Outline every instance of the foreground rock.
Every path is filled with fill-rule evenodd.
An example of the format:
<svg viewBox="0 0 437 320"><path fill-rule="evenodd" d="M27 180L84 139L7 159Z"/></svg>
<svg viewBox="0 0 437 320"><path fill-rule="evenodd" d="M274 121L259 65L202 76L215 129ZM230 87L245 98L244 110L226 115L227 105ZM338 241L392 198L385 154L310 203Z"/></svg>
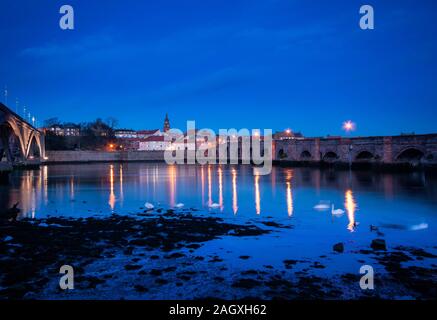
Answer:
<svg viewBox="0 0 437 320"><path fill-rule="evenodd" d="M344 251L344 244L342 243L338 243L334 245L333 248L334 251L339 253L343 253Z"/></svg>
<svg viewBox="0 0 437 320"><path fill-rule="evenodd" d="M374 239L373 241L372 239L371 248L374 250L387 250L386 245L386 244L385 240L381 239Z"/></svg>

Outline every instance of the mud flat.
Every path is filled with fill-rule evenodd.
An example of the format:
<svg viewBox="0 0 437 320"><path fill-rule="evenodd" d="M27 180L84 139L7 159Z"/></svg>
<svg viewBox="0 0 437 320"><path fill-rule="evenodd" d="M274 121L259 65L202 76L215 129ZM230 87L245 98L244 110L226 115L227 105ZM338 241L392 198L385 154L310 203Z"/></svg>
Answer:
<svg viewBox="0 0 437 320"><path fill-rule="evenodd" d="M114 215L104 218L50 218L39 220L22 220L15 223L4 221L0 223L0 299L245 299L360 299L373 298L396 299L404 298L417 299L436 299L436 255L419 248L400 246L389 249L368 247L353 253L332 251L316 260L296 259L293 254L280 265L265 265L261 268L251 266L251 256L240 253L236 260L244 261L243 268L234 268L234 263L218 253L211 252L207 254L198 252L206 243L227 237L255 238L277 233L284 228L294 231L290 227L266 221L258 223L233 224L219 218L199 215L189 210L176 211L159 209L154 211L144 211L128 216ZM375 280L375 290L361 290L359 284L360 274L342 273L326 275L320 274L335 256L349 254L364 261L370 259L386 272ZM59 268L66 263L74 268L75 290L61 290L59 286Z"/></svg>

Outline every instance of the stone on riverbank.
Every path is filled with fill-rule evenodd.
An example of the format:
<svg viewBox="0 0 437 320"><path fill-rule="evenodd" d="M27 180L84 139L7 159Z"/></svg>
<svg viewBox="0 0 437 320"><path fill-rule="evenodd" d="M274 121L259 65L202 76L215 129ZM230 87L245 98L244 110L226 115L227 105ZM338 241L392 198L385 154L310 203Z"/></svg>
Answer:
<svg viewBox="0 0 437 320"><path fill-rule="evenodd" d="M381 239L374 239L373 241L372 239L371 248L374 250L387 250L386 245L386 244L385 240Z"/></svg>
<svg viewBox="0 0 437 320"><path fill-rule="evenodd" d="M335 244L333 247L333 249L335 252L342 253L344 252L344 244L340 242L340 243Z"/></svg>

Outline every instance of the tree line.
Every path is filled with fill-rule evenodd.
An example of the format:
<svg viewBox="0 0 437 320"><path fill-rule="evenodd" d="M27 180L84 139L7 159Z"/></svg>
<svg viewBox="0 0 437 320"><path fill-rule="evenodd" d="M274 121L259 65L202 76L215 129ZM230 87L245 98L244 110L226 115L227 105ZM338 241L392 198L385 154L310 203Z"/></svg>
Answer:
<svg viewBox="0 0 437 320"><path fill-rule="evenodd" d="M100 118L90 122L74 123L61 121L57 118L51 118L44 121L46 150L105 150L109 144L114 143L115 139L115 131L118 124L117 119L111 117L104 120ZM65 135L65 128L74 128L79 129L79 135ZM50 130L57 127L62 131L62 133Z"/></svg>

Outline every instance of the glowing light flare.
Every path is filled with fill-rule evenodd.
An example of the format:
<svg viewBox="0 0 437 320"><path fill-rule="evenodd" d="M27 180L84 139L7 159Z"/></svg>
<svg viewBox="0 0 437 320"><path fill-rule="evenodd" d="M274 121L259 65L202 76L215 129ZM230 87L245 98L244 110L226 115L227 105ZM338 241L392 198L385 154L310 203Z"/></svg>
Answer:
<svg viewBox="0 0 437 320"><path fill-rule="evenodd" d="M343 122L343 127L342 125L343 130L347 131L345 132L350 132L355 130L356 128L356 124L350 120Z"/></svg>

